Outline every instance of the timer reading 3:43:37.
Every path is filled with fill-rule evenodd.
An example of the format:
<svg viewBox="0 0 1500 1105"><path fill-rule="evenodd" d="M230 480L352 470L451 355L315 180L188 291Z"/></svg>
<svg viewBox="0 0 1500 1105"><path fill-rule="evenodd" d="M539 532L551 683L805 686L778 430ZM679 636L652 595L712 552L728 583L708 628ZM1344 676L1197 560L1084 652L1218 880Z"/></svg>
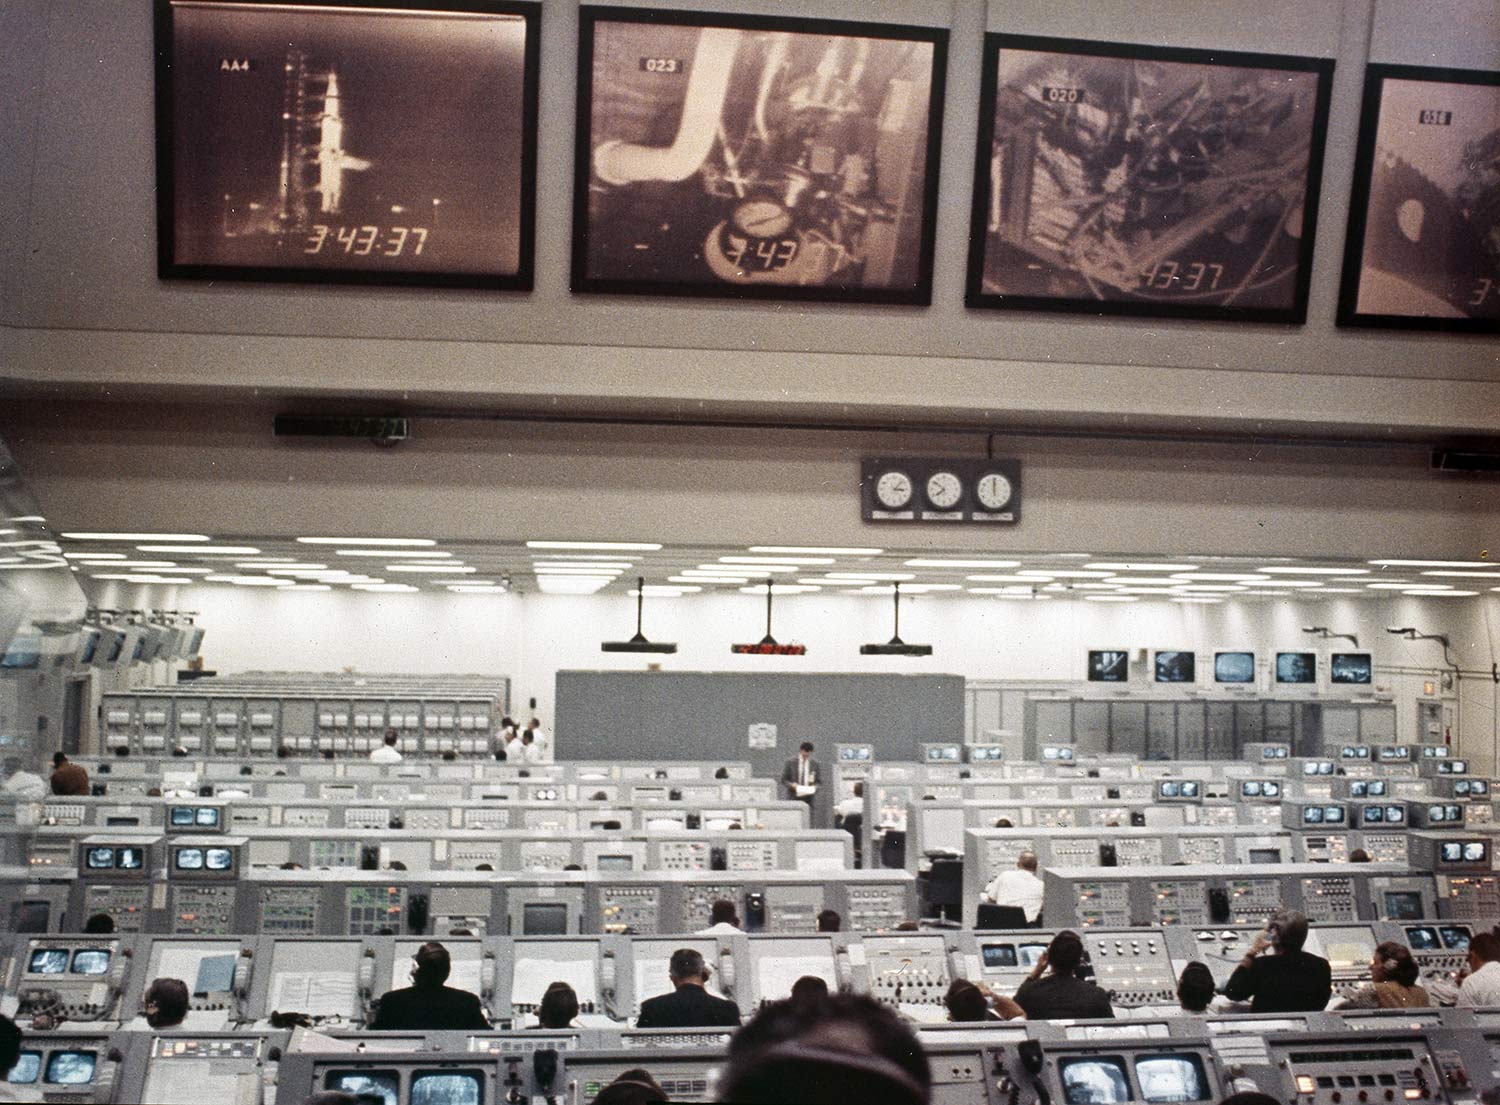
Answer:
<svg viewBox="0 0 1500 1105"><path fill-rule="evenodd" d="M428 228L416 226L410 227L396 226L384 228L372 225L352 226L348 227L314 224L302 250L304 254L314 255L326 252L330 254L341 252L353 256L369 256L398 257L406 253L413 256L421 256L429 234Z"/></svg>

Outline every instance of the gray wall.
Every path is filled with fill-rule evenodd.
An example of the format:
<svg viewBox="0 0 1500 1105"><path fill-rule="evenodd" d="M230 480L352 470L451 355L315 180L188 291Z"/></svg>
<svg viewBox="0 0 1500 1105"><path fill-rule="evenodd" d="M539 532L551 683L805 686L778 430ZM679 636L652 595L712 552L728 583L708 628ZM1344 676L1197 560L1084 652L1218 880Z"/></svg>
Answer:
<svg viewBox="0 0 1500 1105"><path fill-rule="evenodd" d="M777 776L802 739L816 743L815 758L831 768L835 742L870 742L878 759L916 759L920 742L962 742L964 719L964 679L957 675L614 672L564 670L556 676L556 739L570 759L691 760L749 760L758 776ZM768 721L779 728L776 749L750 750L747 741L748 725Z"/></svg>

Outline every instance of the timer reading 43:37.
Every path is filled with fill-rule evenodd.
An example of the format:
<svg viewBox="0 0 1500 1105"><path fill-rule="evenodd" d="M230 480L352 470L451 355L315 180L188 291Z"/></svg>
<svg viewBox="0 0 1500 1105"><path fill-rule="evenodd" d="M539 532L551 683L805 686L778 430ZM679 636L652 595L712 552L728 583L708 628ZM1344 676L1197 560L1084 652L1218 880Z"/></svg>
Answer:
<svg viewBox="0 0 1500 1105"><path fill-rule="evenodd" d="M413 256L421 255L429 233L428 228L395 226L383 229L372 225L349 227L314 224L303 248L304 254L318 254L327 248L329 252L336 252L341 248L344 253L354 256L367 256L373 253L379 256L398 257L408 248Z"/></svg>

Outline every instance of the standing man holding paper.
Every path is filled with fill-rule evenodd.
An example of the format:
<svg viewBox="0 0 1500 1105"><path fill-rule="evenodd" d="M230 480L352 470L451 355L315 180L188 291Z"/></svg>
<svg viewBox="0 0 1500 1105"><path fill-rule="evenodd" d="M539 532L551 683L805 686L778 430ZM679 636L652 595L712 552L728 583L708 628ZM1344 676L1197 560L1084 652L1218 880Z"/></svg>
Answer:
<svg viewBox="0 0 1500 1105"><path fill-rule="evenodd" d="M822 765L811 757L815 747L811 742L805 741L800 744L798 756L786 761L783 771L782 780L787 797L803 800L812 809L822 774Z"/></svg>

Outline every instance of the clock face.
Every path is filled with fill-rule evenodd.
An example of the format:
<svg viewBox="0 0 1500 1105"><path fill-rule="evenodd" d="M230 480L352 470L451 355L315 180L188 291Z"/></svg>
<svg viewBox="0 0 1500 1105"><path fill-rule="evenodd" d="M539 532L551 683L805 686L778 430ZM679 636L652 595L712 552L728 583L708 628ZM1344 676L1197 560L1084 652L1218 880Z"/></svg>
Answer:
<svg viewBox="0 0 1500 1105"><path fill-rule="evenodd" d="M981 505L988 511L998 511L1004 508L1012 497L1013 489L1010 480L1002 474L992 472L982 476L976 484L976 495Z"/></svg>
<svg viewBox="0 0 1500 1105"><path fill-rule="evenodd" d="M879 477L875 487L876 498L885 509L898 509L909 503L913 493L913 484L911 478L904 472L892 470L884 473Z"/></svg>
<svg viewBox="0 0 1500 1105"><path fill-rule="evenodd" d="M962 483L956 474L946 471L939 471L930 476L926 484L926 495L931 504L940 509L952 509L962 498Z"/></svg>

